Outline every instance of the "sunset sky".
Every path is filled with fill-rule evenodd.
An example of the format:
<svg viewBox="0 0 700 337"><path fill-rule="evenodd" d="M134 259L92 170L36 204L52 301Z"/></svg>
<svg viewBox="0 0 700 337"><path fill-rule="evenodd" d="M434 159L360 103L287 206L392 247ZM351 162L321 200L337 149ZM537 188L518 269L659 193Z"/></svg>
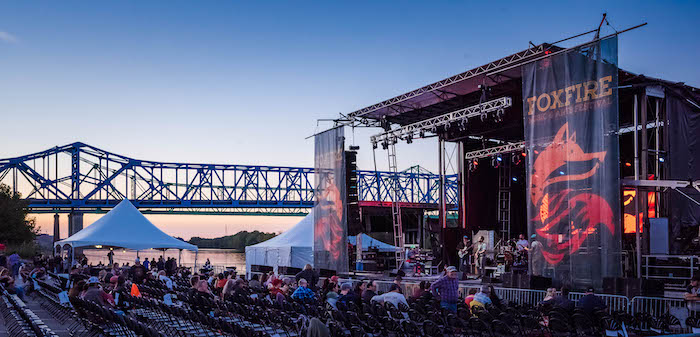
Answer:
<svg viewBox="0 0 700 337"><path fill-rule="evenodd" d="M16 1L0 3L0 110L2 115L0 158L12 157L78 141L138 159L178 162L313 166L313 140L304 138L329 126L315 121L347 113L527 48L529 43L550 42L594 28L605 11L614 28L618 30L644 22L649 26L620 36L620 66L633 72L700 86L700 68L696 65L700 51L697 17L700 12L700 1L581 1L571 2L505 1L459 2L453 1L403 2L261 2L124 1L110 2L68 1ZM171 235L214 237L239 230L282 231L301 218L289 217L199 216L148 216L157 225ZM419 164L436 172L436 141L428 140L398 147L399 168ZM360 145L359 167L372 170L372 150L367 139L378 130L347 130L347 143ZM51 232L52 215L36 216L43 232ZM386 152L377 150L379 169L386 169ZM87 215L86 226L100 216ZM61 221L65 232L67 218L64 214Z"/></svg>

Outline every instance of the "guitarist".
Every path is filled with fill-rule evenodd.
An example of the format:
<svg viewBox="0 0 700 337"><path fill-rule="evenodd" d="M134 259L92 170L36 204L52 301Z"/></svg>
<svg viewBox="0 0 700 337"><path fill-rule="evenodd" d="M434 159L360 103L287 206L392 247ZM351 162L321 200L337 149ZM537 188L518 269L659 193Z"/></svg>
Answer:
<svg viewBox="0 0 700 337"><path fill-rule="evenodd" d="M469 258L471 254L469 252L472 247L470 243L469 237L465 234L462 241L457 245L458 255L460 262L459 267L460 271L465 274L470 273L470 263Z"/></svg>
<svg viewBox="0 0 700 337"><path fill-rule="evenodd" d="M479 278L483 276L484 272L485 253L487 248L484 237L482 235L479 239L478 243L476 245L476 250L474 254L475 257L478 276Z"/></svg>

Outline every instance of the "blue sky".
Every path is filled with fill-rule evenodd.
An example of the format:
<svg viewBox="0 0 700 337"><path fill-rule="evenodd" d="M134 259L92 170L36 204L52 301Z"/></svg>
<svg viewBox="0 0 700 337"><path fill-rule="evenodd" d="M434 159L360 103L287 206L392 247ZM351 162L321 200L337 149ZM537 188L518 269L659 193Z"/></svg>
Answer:
<svg viewBox="0 0 700 337"><path fill-rule="evenodd" d="M439 1L419 2L300 2L148 1L91 2L19 1L0 3L0 106L2 117L0 157L19 155L77 141L136 158L167 161L313 166L313 142L303 138L328 125L317 127L316 120L352 111L526 48L529 42L549 42L594 28L604 11L617 30L646 21L648 26L620 36L620 66L630 71L700 86L700 68L696 65L700 52L698 17L700 2L597 1L555 2L520 1L478 2ZM240 229L263 223L261 229L282 230L297 218L214 217L166 218L153 220L171 233L190 236L186 223L203 223L202 236L223 235L223 223ZM418 163L435 171L435 142L425 141L398 148L400 168ZM360 167L371 169L372 154L367 137L377 131L357 130L347 138L361 146ZM380 170L386 161L383 151L378 152Z"/></svg>

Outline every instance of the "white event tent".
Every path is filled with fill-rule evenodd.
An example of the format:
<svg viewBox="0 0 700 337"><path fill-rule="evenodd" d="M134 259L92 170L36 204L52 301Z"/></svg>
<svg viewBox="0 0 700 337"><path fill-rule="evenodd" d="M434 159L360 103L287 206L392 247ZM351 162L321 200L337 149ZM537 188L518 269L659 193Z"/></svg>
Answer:
<svg viewBox="0 0 700 337"><path fill-rule="evenodd" d="M54 244L54 248L63 248L67 246L74 248L84 247L109 248L120 248L136 250L155 249L173 249L198 251L198 247L170 236L159 229L154 225L128 200L124 199L115 207L92 224L71 236Z"/></svg>
<svg viewBox="0 0 700 337"><path fill-rule="evenodd" d="M314 218L313 211L298 223L288 230L273 238L255 245L249 246L245 248L246 260L246 272L250 273L252 265L266 266L273 267L274 272L278 274L278 267L282 266L285 267L302 268L307 264L313 265ZM373 238L363 233L361 240L363 250L365 251L372 247L376 247L382 252L392 252L396 251L396 247ZM356 245L356 236L349 236L348 240L351 244Z"/></svg>
<svg viewBox="0 0 700 337"><path fill-rule="evenodd" d="M311 212L292 228L273 238L255 245L249 246L245 248L246 260L246 272L250 273L252 265L272 266L277 274L279 266L287 267L302 268L307 264L313 264L313 247L314 219L313 212Z"/></svg>

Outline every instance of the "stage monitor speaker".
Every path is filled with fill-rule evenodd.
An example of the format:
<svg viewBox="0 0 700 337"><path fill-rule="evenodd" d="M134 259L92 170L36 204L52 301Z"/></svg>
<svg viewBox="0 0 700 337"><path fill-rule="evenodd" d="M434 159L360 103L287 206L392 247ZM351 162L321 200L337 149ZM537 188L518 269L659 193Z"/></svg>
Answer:
<svg viewBox="0 0 700 337"><path fill-rule="evenodd" d="M651 254L668 255L669 253L669 229L668 218L649 218L649 246Z"/></svg>
<svg viewBox="0 0 700 337"><path fill-rule="evenodd" d="M501 278L503 282L503 286L508 287L517 287L517 275L516 275L511 272L507 272L503 274L502 273Z"/></svg>
<svg viewBox="0 0 700 337"><path fill-rule="evenodd" d="M544 290L545 290L552 287L552 278L537 276L533 275L529 277L530 285L529 289Z"/></svg>

